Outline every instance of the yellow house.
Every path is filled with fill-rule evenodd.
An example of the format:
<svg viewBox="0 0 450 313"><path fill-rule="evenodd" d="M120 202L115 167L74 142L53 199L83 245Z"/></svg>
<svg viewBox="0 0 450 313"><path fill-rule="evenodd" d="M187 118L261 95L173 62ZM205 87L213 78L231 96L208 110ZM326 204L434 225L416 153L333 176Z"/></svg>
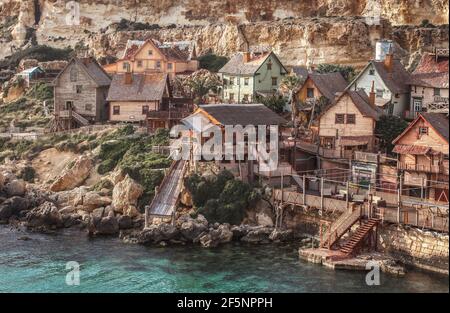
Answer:
<svg viewBox="0 0 450 313"><path fill-rule="evenodd" d="M128 72L137 73L160 72L168 74L171 79L176 75L185 74L190 74L198 69L198 62L196 59L195 47L186 42L178 42L161 44L151 39L144 41L128 41L123 56L117 62L110 64L104 66L105 71L111 74L116 74Z"/></svg>

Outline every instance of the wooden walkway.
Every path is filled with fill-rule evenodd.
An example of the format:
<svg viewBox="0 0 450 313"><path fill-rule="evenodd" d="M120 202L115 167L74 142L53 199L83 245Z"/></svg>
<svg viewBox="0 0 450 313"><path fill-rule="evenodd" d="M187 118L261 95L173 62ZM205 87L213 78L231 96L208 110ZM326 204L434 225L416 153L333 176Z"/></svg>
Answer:
<svg viewBox="0 0 450 313"><path fill-rule="evenodd" d="M146 225L147 227L152 217L171 217L176 209L181 191L183 178L187 163L184 159L178 161L174 161L169 169L168 174L164 178L157 192L150 205L146 209Z"/></svg>

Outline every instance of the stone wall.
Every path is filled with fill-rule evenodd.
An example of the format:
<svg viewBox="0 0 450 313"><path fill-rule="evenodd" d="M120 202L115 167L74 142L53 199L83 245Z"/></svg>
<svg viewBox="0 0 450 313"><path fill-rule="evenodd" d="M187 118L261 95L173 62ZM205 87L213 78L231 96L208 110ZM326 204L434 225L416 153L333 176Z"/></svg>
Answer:
<svg viewBox="0 0 450 313"><path fill-rule="evenodd" d="M415 228L406 227L394 225L383 225L379 231L379 249L390 254L404 263L427 270L447 274L449 273L449 236L446 234L422 230Z"/></svg>

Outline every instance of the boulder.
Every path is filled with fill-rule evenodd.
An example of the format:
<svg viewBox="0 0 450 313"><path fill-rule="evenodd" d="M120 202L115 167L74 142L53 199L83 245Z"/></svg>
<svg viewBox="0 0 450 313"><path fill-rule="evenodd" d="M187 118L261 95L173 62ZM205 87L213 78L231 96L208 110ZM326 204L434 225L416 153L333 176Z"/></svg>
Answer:
<svg viewBox="0 0 450 313"><path fill-rule="evenodd" d="M191 194L185 189L181 192L180 199L180 203L185 206L190 207L194 206L193 205L193 200Z"/></svg>
<svg viewBox="0 0 450 313"><path fill-rule="evenodd" d="M0 219L7 219L12 216L15 215L19 215L22 211L26 210L30 207L30 203L28 199L21 197L15 196L6 200L1 204L0 205Z"/></svg>
<svg viewBox="0 0 450 313"><path fill-rule="evenodd" d="M18 179L14 179L7 183L5 187L5 190L8 196L12 197L13 196L21 196L25 195L26 191L26 185L25 181Z"/></svg>
<svg viewBox="0 0 450 313"><path fill-rule="evenodd" d="M118 222L116 218L111 216L107 216L102 218L101 218L99 222L95 224L95 234L104 235L111 235L115 234L119 232L119 226Z"/></svg>
<svg viewBox="0 0 450 313"><path fill-rule="evenodd" d="M233 238L236 240L239 240L246 235L247 235L250 230L250 227L247 225L235 225L231 227L231 230L233 234Z"/></svg>
<svg viewBox="0 0 450 313"><path fill-rule="evenodd" d="M122 181L125 177L125 175L123 171L120 167L116 167L116 169L112 172L109 175L109 180L113 183L111 184L115 185Z"/></svg>
<svg viewBox="0 0 450 313"><path fill-rule="evenodd" d="M93 167L93 162L91 158L87 155L83 155L76 159L75 163L70 167L66 167L62 174L57 177L50 187L50 191L58 191L69 190L79 186L83 183L90 174Z"/></svg>
<svg viewBox="0 0 450 313"><path fill-rule="evenodd" d="M208 229L208 224L206 220L203 216L199 215L195 220L188 215L183 215L178 219L177 224L183 237L190 241L194 241L194 239L198 238L200 234L201 234Z"/></svg>
<svg viewBox="0 0 450 313"><path fill-rule="evenodd" d="M126 174L125 178L114 186L112 198L112 205L115 211L125 215L135 216L140 213L136 211L137 202L138 198L143 194L144 188L130 177Z"/></svg>
<svg viewBox="0 0 450 313"><path fill-rule="evenodd" d="M170 224L162 223L157 225L151 225L147 228L138 234L137 238L138 242L143 244L150 243L158 243L162 241L168 241L176 239L178 237L179 233L178 229L174 226Z"/></svg>
<svg viewBox="0 0 450 313"><path fill-rule="evenodd" d="M75 207L68 205L70 206L66 206L59 210L60 213L62 214L66 214L75 213L76 211Z"/></svg>
<svg viewBox="0 0 450 313"><path fill-rule="evenodd" d="M229 224L224 224L220 225L216 228L210 229L209 233L200 236L199 240L200 244L204 247L215 247L222 243L226 243L231 241L233 238L233 233L230 229L230 228Z"/></svg>
<svg viewBox="0 0 450 313"><path fill-rule="evenodd" d="M261 213L256 213L256 221L258 225L266 227L273 227L274 225L272 218L267 214L263 212L259 212Z"/></svg>
<svg viewBox="0 0 450 313"><path fill-rule="evenodd" d="M100 219L104 217L105 210L103 207L101 208L94 209L91 213L91 217L93 218L97 218Z"/></svg>
<svg viewBox="0 0 450 313"><path fill-rule="evenodd" d="M78 215L80 214L73 213L70 213L66 214L62 214L62 219L64 227L68 228L69 227L80 224L82 221L82 216Z"/></svg>
<svg viewBox="0 0 450 313"><path fill-rule="evenodd" d="M63 223L62 216L55 205L52 203L47 201L38 207L28 212L26 216L27 226L32 227L62 227Z"/></svg>
<svg viewBox="0 0 450 313"><path fill-rule="evenodd" d="M272 233L270 234L269 239L273 241L280 242L285 242L292 241L294 238L294 233L292 229L282 230L274 229Z"/></svg>
<svg viewBox="0 0 450 313"><path fill-rule="evenodd" d="M111 204L112 200L110 197L106 196L102 196L98 193L93 191L91 191L84 194L81 205L88 211L91 211L95 209L95 208L104 207L110 204Z"/></svg>
<svg viewBox="0 0 450 313"><path fill-rule="evenodd" d="M273 228L267 227L255 227L251 229L250 229L248 233L240 239L242 240L240 241L251 243L268 243L270 242L269 237L273 231Z"/></svg>
<svg viewBox="0 0 450 313"><path fill-rule="evenodd" d="M3 173L0 172L0 190L2 190L4 188L6 180L6 178Z"/></svg>
<svg viewBox="0 0 450 313"><path fill-rule="evenodd" d="M122 215L117 218L117 220L119 225L119 229L128 229L133 228L133 221L131 217L127 215Z"/></svg>

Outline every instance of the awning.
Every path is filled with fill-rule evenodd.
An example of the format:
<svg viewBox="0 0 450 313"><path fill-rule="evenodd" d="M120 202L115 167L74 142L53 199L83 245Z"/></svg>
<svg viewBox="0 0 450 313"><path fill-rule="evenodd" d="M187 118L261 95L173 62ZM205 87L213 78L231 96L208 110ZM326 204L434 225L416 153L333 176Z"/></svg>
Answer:
<svg viewBox="0 0 450 313"><path fill-rule="evenodd" d="M408 145L395 145L393 149L393 153L404 154L423 155L427 154L431 149L432 148L424 146Z"/></svg>

